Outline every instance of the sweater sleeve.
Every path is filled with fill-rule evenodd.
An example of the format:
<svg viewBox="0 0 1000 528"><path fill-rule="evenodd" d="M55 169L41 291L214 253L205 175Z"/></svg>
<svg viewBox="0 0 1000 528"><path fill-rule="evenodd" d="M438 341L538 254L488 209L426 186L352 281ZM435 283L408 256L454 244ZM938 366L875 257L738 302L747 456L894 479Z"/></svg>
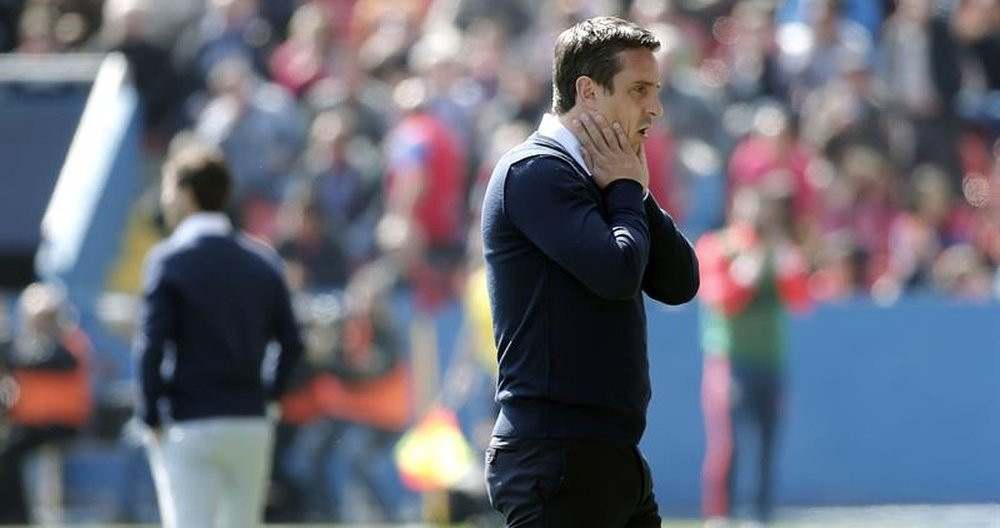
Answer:
<svg viewBox="0 0 1000 528"><path fill-rule="evenodd" d="M643 289L647 295L656 300L671 305L677 305L690 301L698 291L700 284L698 260L692 245L677 228L670 216L658 206L650 193L644 201L645 212L650 232L650 254L643 281Z"/></svg>
<svg viewBox="0 0 1000 528"><path fill-rule="evenodd" d="M617 180L602 190L607 219L601 213L600 199L582 178L559 160L536 156L511 167L504 190L504 207L511 222L542 252L600 297L610 300L625 300L639 293L649 254L649 235L642 201L643 191L638 183L627 180Z"/></svg>
<svg viewBox="0 0 1000 528"><path fill-rule="evenodd" d="M277 307L274 332L276 338L281 348L270 393L271 399L278 400L285 394L291 377L302 355L304 347L291 303L291 296L283 280L278 275L277 284L278 297L275 301Z"/></svg>
<svg viewBox="0 0 1000 528"><path fill-rule="evenodd" d="M143 306L134 347L138 367L137 372L139 391L136 412L139 418L151 427L158 427L161 422L157 403L164 391L164 384L160 371L166 344L172 338L171 334L176 323L176 291L166 275L159 252L154 249L147 260L143 281Z"/></svg>

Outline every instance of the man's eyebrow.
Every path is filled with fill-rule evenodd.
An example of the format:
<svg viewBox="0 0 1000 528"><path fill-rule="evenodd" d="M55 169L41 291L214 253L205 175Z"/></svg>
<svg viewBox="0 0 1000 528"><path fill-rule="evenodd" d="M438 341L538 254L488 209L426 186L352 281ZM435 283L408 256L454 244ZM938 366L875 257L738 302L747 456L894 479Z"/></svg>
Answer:
<svg viewBox="0 0 1000 528"><path fill-rule="evenodd" d="M661 89L661 84L658 82L654 83L649 81L641 80L633 82L632 86L635 87L645 86L654 87L657 89Z"/></svg>

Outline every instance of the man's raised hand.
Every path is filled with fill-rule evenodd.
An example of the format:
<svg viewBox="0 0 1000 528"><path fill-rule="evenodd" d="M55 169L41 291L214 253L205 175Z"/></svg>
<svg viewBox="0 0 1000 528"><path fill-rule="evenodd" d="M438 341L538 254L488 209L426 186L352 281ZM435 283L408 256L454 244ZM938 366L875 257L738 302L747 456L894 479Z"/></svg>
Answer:
<svg viewBox="0 0 1000 528"><path fill-rule="evenodd" d="M631 179L641 184L644 190L648 187L648 172L641 157L644 153L641 147L637 153L629 147L627 137L620 123L609 124L605 118L598 113L583 112L573 120L574 133L580 141L585 161L588 165L599 188L603 189L612 182L619 179Z"/></svg>

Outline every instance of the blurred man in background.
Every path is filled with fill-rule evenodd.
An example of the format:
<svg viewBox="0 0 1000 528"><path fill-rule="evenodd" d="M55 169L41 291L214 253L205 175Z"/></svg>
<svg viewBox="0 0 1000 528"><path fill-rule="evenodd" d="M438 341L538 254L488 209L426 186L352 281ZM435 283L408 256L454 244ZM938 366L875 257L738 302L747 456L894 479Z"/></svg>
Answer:
<svg viewBox="0 0 1000 528"><path fill-rule="evenodd" d="M0 52L8 52L12 50L16 47L18 40L18 21L24 4L24 0L2 0L0 3Z"/></svg>
<svg viewBox="0 0 1000 528"><path fill-rule="evenodd" d="M137 408L139 417L150 429L148 448L163 524L170 528L205 526L240 528L258 526L261 517L271 454L272 424L265 414L267 402L280 398L303 348L280 267L280 258L271 250L234 231L224 211L231 186L230 173L220 153L193 145L179 151L165 164L161 202L168 225L175 227L171 237L154 248L147 258L144 279L144 307L136 342L141 390ZM281 349L269 387L262 378L262 366L271 341L277 340Z"/></svg>
<svg viewBox="0 0 1000 528"><path fill-rule="evenodd" d="M463 209L465 157L455 130L443 120L429 111L427 105L429 95L426 83L418 79L409 79L398 86L395 95L397 104L407 113L386 138L387 173L385 183L385 216L378 226L384 246L397 255L405 275L412 283L418 308L427 313L433 313L446 301L455 298L455 274L464 253Z"/></svg>
<svg viewBox="0 0 1000 528"><path fill-rule="evenodd" d="M34 283L24 290L18 302L20 326L11 339L3 340L4 331L0 327L0 414L8 405L9 422L5 432L0 428L0 524L26 524L32 519L23 476L24 464L30 455L42 447L71 438L89 421L92 411L91 374L90 365L92 352L89 339L69 317L65 296L61 288L49 283Z"/></svg>
<svg viewBox="0 0 1000 528"><path fill-rule="evenodd" d="M208 82L212 95L194 126L196 137L223 150L235 181L233 196L234 208L244 229L254 236L273 237L278 205L287 185L289 174L305 142L305 123L291 96L280 86L259 77L245 57L233 56L214 62L209 72Z"/></svg>
<svg viewBox="0 0 1000 528"><path fill-rule="evenodd" d="M751 186L742 188L734 194L729 225L705 235L696 244L702 275L702 341L705 353L702 390L704 415L708 443L703 468L703 509L710 528L724 528L731 513L736 455L747 444L748 434L757 434L757 468L754 513L756 522L765 523L770 519L772 506L772 464L782 391L782 377L785 345L783 331L784 307L803 308L808 302L805 261L787 232L786 203L780 190Z"/></svg>

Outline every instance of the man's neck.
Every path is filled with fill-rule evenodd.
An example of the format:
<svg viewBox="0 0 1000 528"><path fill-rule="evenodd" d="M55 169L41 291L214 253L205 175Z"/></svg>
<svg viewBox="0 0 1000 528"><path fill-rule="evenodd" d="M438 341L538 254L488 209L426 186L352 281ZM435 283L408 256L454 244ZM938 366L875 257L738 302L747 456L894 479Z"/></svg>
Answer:
<svg viewBox="0 0 1000 528"><path fill-rule="evenodd" d="M570 125L573 113L569 112L561 115L557 114L548 114L544 117L542 122L539 127L539 132L543 135L559 143L574 159L577 163L589 173L589 168L586 164L582 154L579 140L573 132Z"/></svg>
<svg viewBox="0 0 1000 528"><path fill-rule="evenodd" d="M571 112L567 112L562 114L556 114L557 118L561 124L571 131L573 131L572 123L573 119Z"/></svg>

